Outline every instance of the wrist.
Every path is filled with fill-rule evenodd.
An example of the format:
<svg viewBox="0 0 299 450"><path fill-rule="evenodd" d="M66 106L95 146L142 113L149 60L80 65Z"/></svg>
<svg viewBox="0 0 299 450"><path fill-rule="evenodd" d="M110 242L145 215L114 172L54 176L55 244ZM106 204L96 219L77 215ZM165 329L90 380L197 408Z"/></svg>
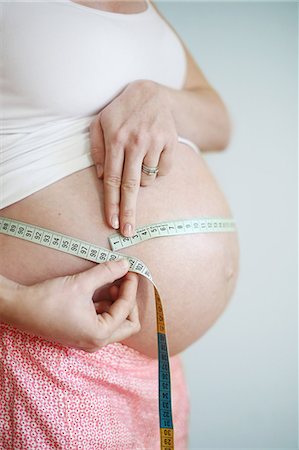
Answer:
<svg viewBox="0 0 299 450"><path fill-rule="evenodd" d="M19 308L17 307L20 303L21 298L23 294L22 294L25 287L4 277L4 276L0 275L0 322L11 324L15 323L14 322L14 317Z"/></svg>
<svg viewBox="0 0 299 450"><path fill-rule="evenodd" d="M180 95L180 90L172 88L162 84L149 80L151 84L148 85L148 89L151 89L152 95L155 95L158 100L159 98L159 103L163 108L167 108L173 119L177 128L176 117L176 111L178 107L178 95Z"/></svg>
<svg viewBox="0 0 299 450"><path fill-rule="evenodd" d="M166 105L170 107L171 103L171 92L174 90L166 86L152 80L146 79L140 79L132 82L130 85L134 85L135 88L140 89L143 93L147 93L149 97L153 98L154 97L159 97L161 102L161 105L165 106Z"/></svg>

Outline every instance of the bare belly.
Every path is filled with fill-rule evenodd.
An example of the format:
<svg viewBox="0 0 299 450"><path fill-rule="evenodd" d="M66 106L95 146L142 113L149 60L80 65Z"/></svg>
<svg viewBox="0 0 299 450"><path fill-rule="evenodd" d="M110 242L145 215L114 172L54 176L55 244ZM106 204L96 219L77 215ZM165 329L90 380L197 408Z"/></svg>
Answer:
<svg viewBox="0 0 299 450"><path fill-rule="evenodd" d="M148 241L122 251L125 254L135 256L143 261L151 272L162 298L164 309L170 354L174 355L182 351L206 332L223 311L234 289L238 272L239 251L237 234L233 232L164 237ZM38 225L88 241L104 247L109 248L107 237L115 231L106 225L103 210L103 182L97 179L94 167L90 167L65 178L8 207L1 210L1 215ZM140 188L138 199L136 227L162 221L193 218L203 216L216 216L231 217L230 209L214 178L200 155L195 154L187 145L178 143L175 152L175 162L169 175L158 177L152 186ZM9 236L0 235L1 258L0 265L0 273L9 278L23 284L28 285L53 277L76 273L92 267L94 263ZM149 281L140 276L137 299L139 308L141 332L127 339L122 343L149 356L156 357L156 323L153 287Z"/></svg>

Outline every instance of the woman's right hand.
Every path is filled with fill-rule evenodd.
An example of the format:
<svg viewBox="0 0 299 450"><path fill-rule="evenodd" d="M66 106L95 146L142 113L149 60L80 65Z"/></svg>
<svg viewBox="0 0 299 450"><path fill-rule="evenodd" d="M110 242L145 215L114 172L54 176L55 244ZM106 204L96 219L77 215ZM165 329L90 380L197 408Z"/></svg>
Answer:
<svg viewBox="0 0 299 450"><path fill-rule="evenodd" d="M67 346L93 352L108 344L126 339L140 330L140 326L136 298L138 283L138 275L128 271L130 264L125 260L102 263L88 270L74 275L54 278L31 286L20 285L0 276L1 286L1 320L24 331ZM110 298L98 299L94 303L94 294L97 289L112 283L121 277L120 286L111 285L109 289Z"/></svg>

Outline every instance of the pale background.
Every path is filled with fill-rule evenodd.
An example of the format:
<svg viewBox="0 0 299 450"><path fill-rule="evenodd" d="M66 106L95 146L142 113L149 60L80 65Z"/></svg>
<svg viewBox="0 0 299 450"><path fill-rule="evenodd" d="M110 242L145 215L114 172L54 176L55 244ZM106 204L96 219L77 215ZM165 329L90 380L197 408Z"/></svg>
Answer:
<svg viewBox="0 0 299 450"><path fill-rule="evenodd" d="M297 153L297 4L285 2L189 2L155 1L156 5L177 30L212 85L220 92L230 111L234 125L234 135L229 148L224 152L207 155L206 160L226 194L239 228L241 252L241 270L237 288L228 309L209 332L183 354L191 400L190 449L298 449L297 382Z"/></svg>

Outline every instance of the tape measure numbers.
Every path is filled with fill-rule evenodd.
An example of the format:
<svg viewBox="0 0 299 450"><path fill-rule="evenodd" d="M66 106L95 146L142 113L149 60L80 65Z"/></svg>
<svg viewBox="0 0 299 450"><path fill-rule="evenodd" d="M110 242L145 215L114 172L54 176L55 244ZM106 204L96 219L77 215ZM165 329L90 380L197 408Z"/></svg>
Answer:
<svg viewBox="0 0 299 450"><path fill-rule="evenodd" d="M143 227L139 227L131 238L125 237L117 233L108 237L111 249L116 251L124 248L129 247L149 239L168 236L172 236L186 234L202 233L235 231L235 225L233 219L215 218L200 218L196 219L192 219L171 221L163 222L147 225Z"/></svg>
<svg viewBox="0 0 299 450"><path fill-rule="evenodd" d="M111 235L108 239L112 250L63 234L44 228L12 219L0 216L0 233L15 237L35 243L97 263L101 263L113 260L126 259L130 262L130 270L139 274L150 280L154 287L156 310L158 357L159 403L160 435L160 450L174 450L174 435L171 400L171 382L166 328L161 297L150 272L146 265L140 259L115 252L152 238L198 233L223 232L235 232L235 224L233 219L217 217L198 218L183 220L162 222L143 226L136 229L136 233L131 238L125 237L118 233Z"/></svg>

